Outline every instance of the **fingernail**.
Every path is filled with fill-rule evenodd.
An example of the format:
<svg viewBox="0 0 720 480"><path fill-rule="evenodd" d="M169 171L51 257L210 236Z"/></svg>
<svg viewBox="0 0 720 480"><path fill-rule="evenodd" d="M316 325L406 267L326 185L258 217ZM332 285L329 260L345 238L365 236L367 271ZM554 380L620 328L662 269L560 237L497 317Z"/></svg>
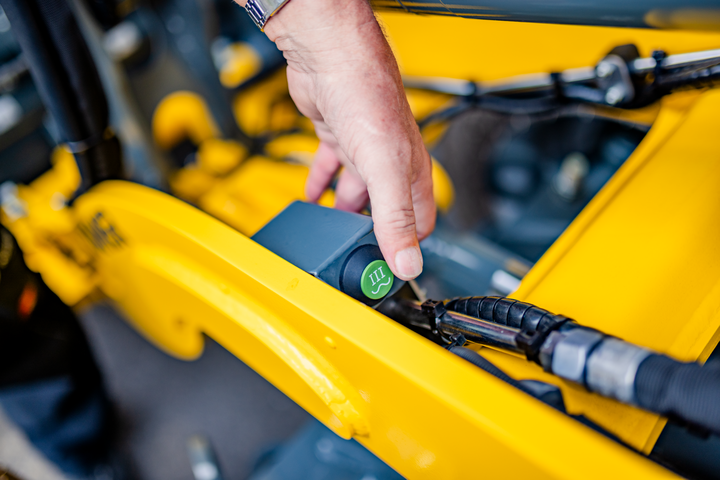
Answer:
<svg viewBox="0 0 720 480"><path fill-rule="evenodd" d="M423 260L419 247L409 247L398 252L395 257L395 267L397 270L397 275L404 280L409 280L418 276L422 272L423 266Z"/></svg>

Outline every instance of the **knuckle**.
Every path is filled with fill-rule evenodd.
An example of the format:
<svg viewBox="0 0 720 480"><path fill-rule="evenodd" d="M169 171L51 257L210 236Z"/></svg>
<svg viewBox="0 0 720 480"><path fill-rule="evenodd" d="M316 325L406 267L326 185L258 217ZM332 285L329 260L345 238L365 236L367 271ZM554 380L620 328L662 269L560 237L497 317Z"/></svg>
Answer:
<svg viewBox="0 0 720 480"><path fill-rule="evenodd" d="M415 216L414 212L412 208L402 208L391 210L378 218L376 229L381 231L381 233L389 233L399 235L414 234L416 225Z"/></svg>

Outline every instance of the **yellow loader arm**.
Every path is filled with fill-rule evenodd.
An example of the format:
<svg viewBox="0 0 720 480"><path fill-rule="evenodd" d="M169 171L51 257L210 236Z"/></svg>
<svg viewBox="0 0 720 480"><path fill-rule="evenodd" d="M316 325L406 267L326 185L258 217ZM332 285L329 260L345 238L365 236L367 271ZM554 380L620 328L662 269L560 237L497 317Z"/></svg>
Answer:
<svg viewBox="0 0 720 480"><path fill-rule="evenodd" d="M493 458L481 467L488 477L577 478L605 478L620 466L631 477L660 478L673 476L663 469L494 378L286 262L233 229L178 200L148 188L124 182L105 182L80 197L73 206L80 224L93 225L100 288L126 312L130 321L152 341L173 355L189 359L202 354L203 334L209 335L341 436L358 440L408 478L460 478L467 468L458 458Z"/></svg>

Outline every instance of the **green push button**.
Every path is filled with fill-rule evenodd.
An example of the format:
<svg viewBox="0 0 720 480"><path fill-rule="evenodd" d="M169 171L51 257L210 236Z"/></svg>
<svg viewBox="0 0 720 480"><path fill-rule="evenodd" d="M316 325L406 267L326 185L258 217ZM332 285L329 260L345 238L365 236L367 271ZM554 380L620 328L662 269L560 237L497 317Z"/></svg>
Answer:
<svg viewBox="0 0 720 480"><path fill-rule="evenodd" d="M361 291L369 298L375 300L382 298L390 292L395 277L384 260L375 260L366 266L362 273L361 282Z"/></svg>

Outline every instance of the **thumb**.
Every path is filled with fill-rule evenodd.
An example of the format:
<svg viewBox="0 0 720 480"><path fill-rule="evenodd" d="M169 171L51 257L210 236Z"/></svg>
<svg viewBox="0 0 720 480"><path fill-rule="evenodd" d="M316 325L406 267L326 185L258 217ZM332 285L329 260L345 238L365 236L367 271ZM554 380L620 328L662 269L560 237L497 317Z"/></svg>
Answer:
<svg viewBox="0 0 720 480"><path fill-rule="evenodd" d="M414 212L411 185L411 172L409 166L405 168L396 163L395 168L385 169L376 177L371 176L368 180L368 190L371 202L375 234L384 257L390 268L396 276L403 280L412 280L422 272L423 262L416 231L416 217Z"/></svg>

